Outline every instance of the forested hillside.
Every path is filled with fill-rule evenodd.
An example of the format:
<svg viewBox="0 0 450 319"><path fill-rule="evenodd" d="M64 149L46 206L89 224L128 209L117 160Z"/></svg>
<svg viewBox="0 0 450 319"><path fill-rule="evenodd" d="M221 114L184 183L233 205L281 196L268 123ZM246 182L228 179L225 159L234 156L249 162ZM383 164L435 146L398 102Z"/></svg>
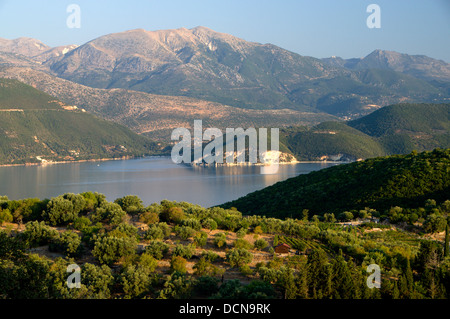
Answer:
<svg viewBox="0 0 450 319"><path fill-rule="evenodd" d="M159 146L146 137L137 135L124 126L102 120L75 107L69 106L50 96L16 80L0 79L0 164L14 164L35 163L57 161L67 161L135 156L154 154L159 151Z"/></svg>
<svg viewBox="0 0 450 319"><path fill-rule="evenodd" d="M409 222L403 229L385 222L393 218L392 210L381 211L369 210L360 211L359 215L338 217L353 226L337 222L333 214L327 214L322 218L280 219L257 216L244 216L238 211L219 208L205 208L187 203L164 201L146 207L137 196L126 196L109 203L102 194L88 192L80 194L66 194L50 199L9 200L0 196L0 298L11 299L240 299L397 299L448 298L450 287L448 228L447 219L450 212L450 201L438 202L431 198L418 208L402 207L422 215L418 220ZM381 272L381 286L371 290L367 284L369 264L379 265ZM69 265L79 267L81 280L79 289L68 288ZM444 241L442 229L448 229Z"/></svg>
<svg viewBox="0 0 450 319"><path fill-rule="evenodd" d="M344 164L288 179L259 191L254 192L234 201L221 205L225 208L235 207L240 211L246 214L256 214L281 218L288 217L297 217L301 215L303 210L309 210L311 214L337 213L346 210L361 210L367 207L380 210L395 206L419 207L428 197L440 201L445 201L450 193L450 149L437 149L430 152L426 152L375 158L349 164Z"/></svg>
<svg viewBox="0 0 450 319"><path fill-rule="evenodd" d="M282 141L298 159L307 160L331 159L335 158L351 160L364 159L379 156L410 153L414 150L419 151L428 151L437 148L450 148L450 104L404 104L387 106L356 120L345 122L325 122L311 128L301 127L294 127L282 130Z"/></svg>

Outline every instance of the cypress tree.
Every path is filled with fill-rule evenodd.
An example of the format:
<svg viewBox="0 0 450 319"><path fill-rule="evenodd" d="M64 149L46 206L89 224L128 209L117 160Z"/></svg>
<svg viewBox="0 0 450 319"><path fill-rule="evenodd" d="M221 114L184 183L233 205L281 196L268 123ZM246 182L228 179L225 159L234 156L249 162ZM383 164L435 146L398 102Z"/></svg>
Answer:
<svg viewBox="0 0 450 319"><path fill-rule="evenodd" d="M407 259L407 262L405 274L407 286L408 291L410 295L413 293L414 286L414 282L413 275L409 259Z"/></svg>
<svg viewBox="0 0 450 319"><path fill-rule="evenodd" d="M449 229L448 220L447 223L445 230L445 235L444 252L444 257L448 257L449 255Z"/></svg>

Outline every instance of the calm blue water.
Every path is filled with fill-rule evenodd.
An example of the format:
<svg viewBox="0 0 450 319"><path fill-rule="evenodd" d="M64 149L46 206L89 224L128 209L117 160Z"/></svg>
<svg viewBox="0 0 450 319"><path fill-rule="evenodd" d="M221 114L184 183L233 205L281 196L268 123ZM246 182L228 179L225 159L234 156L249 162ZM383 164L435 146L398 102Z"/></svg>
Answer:
<svg viewBox="0 0 450 319"><path fill-rule="evenodd" d="M146 205L160 201L164 199L188 202L208 207L224 203L291 177L332 166L337 164L327 163L301 163L293 165L280 165L277 173L273 175L261 175L259 166L209 167L194 167L174 164L169 157L151 157L147 158L118 161L74 163L43 166L17 167L0 167L0 195L6 195L11 199L36 198L44 199L54 197L66 193L81 193L87 191L98 192L106 195L107 199L111 201L126 195L138 195Z"/></svg>

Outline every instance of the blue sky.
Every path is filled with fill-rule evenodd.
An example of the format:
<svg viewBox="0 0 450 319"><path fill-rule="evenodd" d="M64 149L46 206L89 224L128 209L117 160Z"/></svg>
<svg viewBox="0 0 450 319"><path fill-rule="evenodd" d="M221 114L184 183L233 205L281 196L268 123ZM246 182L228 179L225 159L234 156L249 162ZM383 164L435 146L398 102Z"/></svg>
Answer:
<svg viewBox="0 0 450 319"><path fill-rule="evenodd" d="M450 62L450 0L444 0L291 0L191 0L107 0L0 0L0 37L10 39L21 37L30 37L38 39L50 46L73 44L81 44L105 34L140 28L148 30L171 29L183 27L190 28L201 25L217 31L232 34L249 41L264 43L271 43L303 55L318 57L340 56L344 58L362 57L377 49L391 50L411 54L423 54ZM66 26L67 15L66 9L69 4L78 4L81 9L81 29L71 29ZM367 5L374 3L381 7L381 29L369 29L366 24L367 17L371 14L366 12Z"/></svg>

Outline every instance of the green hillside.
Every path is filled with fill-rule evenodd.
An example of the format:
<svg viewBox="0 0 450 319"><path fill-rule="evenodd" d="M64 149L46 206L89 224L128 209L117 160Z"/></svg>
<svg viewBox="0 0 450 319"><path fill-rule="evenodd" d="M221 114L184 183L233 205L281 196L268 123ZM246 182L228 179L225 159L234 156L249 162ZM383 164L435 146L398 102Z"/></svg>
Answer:
<svg viewBox="0 0 450 319"><path fill-rule="evenodd" d="M37 90L32 87L15 80L7 79L0 79L0 110L11 109L36 110L37 109L60 110L61 106L55 98L43 92Z"/></svg>
<svg viewBox="0 0 450 319"><path fill-rule="evenodd" d="M31 87L15 80L0 79L0 164L13 164L34 163L43 161L65 161L120 157L150 154L157 150L157 145L146 137L140 136L122 126L99 119L91 115L78 110L70 111L63 109L64 104L54 98Z"/></svg>
<svg viewBox="0 0 450 319"><path fill-rule="evenodd" d="M418 151L429 150L437 147L446 148L450 147L450 104L399 104L386 107L376 111L371 114L359 119L348 122L348 125L378 139L385 149L388 154L410 152L414 149Z"/></svg>
<svg viewBox="0 0 450 319"><path fill-rule="evenodd" d="M246 214L254 214L281 217L298 217L304 209L308 209L311 214L339 213L346 210L358 210L367 207L380 210L395 206L401 206L418 207L431 198L443 202L450 192L450 149L445 150L437 149L431 152L415 153L375 158L364 161L341 165L295 177L250 194L239 199L222 205L225 208L235 207L240 211Z"/></svg>
<svg viewBox="0 0 450 319"><path fill-rule="evenodd" d="M316 126L309 130L302 129L284 130L285 139L285 143L293 154L299 159L304 160L315 160L319 159L323 156L336 156L340 154L344 157L351 160L361 158L368 158L386 155L385 151L381 144L373 138L349 126L342 122L325 122Z"/></svg>
<svg viewBox="0 0 450 319"><path fill-rule="evenodd" d="M410 153L414 150L425 151L437 148L450 148L450 104L399 104L384 107L370 114L359 119L347 122L324 122L310 129L303 127L295 127L282 130L282 141L293 154L300 160L307 160L330 159L338 157L342 159L355 160L360 158L365 159L379 156Z"/></svg>

